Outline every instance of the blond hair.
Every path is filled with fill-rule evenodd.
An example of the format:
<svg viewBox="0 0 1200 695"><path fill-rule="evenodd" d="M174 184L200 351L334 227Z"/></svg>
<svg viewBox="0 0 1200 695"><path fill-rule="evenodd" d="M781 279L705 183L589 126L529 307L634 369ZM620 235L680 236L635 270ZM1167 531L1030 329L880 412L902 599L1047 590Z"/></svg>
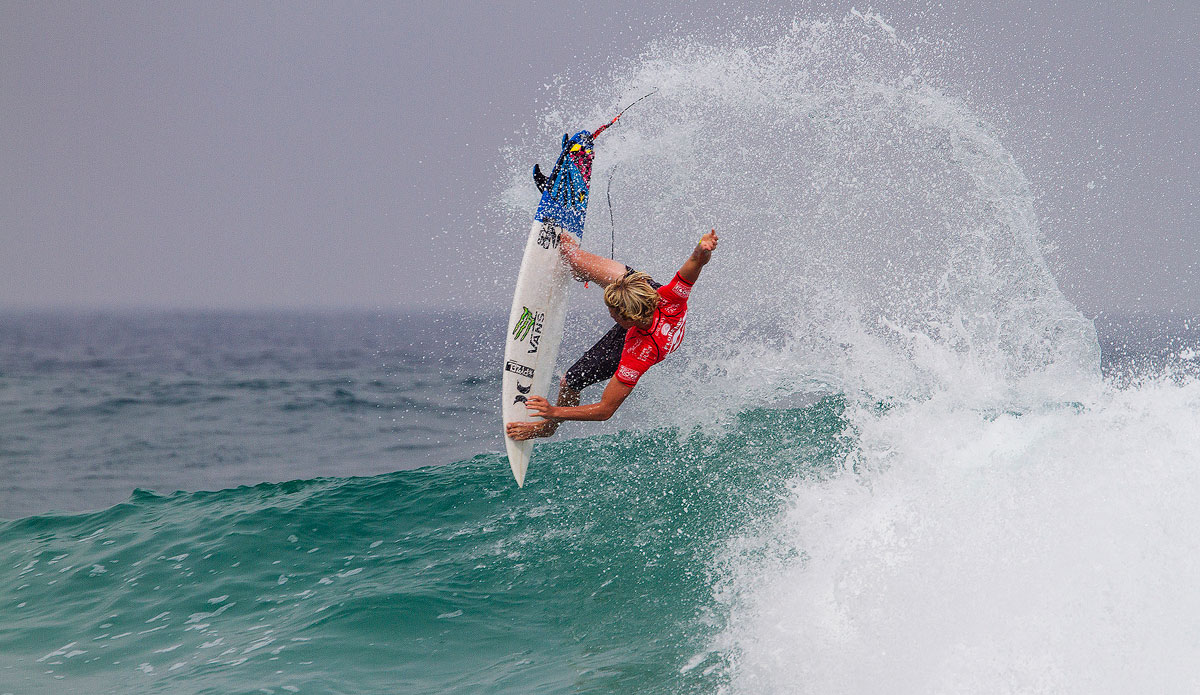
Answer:
<svg viewBox="0 0 1200 695"><path fill-rule="evenodd" d="M658 305L660 297L650 282L650 276L642 272L631 272L606 287L604 293L604 302L623 318L638 323L643 323L651 319Z"/></svg>

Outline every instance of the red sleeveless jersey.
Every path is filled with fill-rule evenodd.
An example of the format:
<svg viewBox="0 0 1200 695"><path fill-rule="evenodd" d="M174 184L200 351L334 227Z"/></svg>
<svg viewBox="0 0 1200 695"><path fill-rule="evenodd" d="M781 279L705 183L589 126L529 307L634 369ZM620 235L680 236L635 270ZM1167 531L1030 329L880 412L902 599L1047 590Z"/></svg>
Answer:
<svg viewBox="0 0 1200 695"><path fill-rule="evenodd" d="M635 327L629 329L626 335L623 352L615 376L617 380L632 388L644 373L652 366L663 360L667 355L676 350L684 337L688 298L693 287L676 273L671 282L657 289L660 299L649 328L645 330Z"/></svg>

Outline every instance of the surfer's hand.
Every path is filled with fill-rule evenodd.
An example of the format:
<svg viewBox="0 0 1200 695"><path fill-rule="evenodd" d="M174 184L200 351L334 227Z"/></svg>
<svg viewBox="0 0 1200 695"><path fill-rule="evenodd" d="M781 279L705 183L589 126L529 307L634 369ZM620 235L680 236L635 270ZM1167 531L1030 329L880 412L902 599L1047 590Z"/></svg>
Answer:
<svg viewBox="0 0 1200 695"><path fill-rule="evenodd" d="M558 249L565 262L573 268L579 262L580 250L578 242L574 236L568 232L562 230L558 237ZM583 282L583 278L579 277L577 272L572 273Z"/></svg>
<svg viewBox="0 0 1200 695"><path fill-rule="evenodd" d="M554 409L544 397L538 396L530 396L526 402L526 406L530 413L548 419L535 422L511 422L506 424L506 435L513 440L519 441L552 435L557 427L557 421L550 420L550 412Z"/></svg>
<svg viewBox="0 0 1200 695"><path fill-rule="evenodd" d="M714 228L708 233L704 234L701 238L694 253L696 260L703 264L707 263L711 257L711 253L718 247L719 238Z"/></svg>
<svg viewBox="0 0 1200 695"><path fill-rule="evenodd" d="M533 415L548 418L552 417L551 412L553 408L545 398L540 396L530 396L526 402L526 409Z"/></svg>

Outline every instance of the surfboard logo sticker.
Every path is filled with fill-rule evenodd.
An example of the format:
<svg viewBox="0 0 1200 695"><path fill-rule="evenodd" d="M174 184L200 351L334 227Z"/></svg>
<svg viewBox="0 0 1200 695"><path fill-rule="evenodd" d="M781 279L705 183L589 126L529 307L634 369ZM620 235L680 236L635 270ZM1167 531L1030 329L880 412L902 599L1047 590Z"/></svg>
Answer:
<svg viewBox="0 0 1200 695"><path fill-rule="evenodd" d="M519 341L524 341L530 335L535 323L535 314L527 307L522 306L522 312L513 328L512 333L513 338Z"/></svg>
<svg viewBox="0 0 1200 695"><path fill-rule="evenodd" d="M559 245L559 236L557 230L554 226L545 223L540 230L537 242L543 249L549 250L553 248L557 249Z"/></svg>
<svg viewBox="0 0 1200 695"><path fill-rule="evenodd" d="M514 339L521 342L527 342L529 346L527 353L532 354L538 351L545 318L545 312L533 312L527 307L522 307L523 310L514 327L512 333Z"/></svg>
<svg viewBox="0 0 1200 695"><path fill-rule="evenodd" d="M535 370L525 365L509 360L505 366L505 371L511 372L520 376L533 379Z"/></svg>

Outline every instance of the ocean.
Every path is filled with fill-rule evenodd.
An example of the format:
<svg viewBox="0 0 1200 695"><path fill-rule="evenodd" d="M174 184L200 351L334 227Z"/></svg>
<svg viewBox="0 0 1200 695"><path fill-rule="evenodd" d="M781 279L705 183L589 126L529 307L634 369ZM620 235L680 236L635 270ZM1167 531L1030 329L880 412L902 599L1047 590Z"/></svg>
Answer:
<svg viewBox="0 0 1200 695"><path fill-rule="evenodd" d="M1197 674L1188 656L1195 647L1196 511L1200 386L1168 365L1200 336L1182 321L1101 320L1105 376L1092 400L989 413L854 403L842 394L824 394L796 407L742 408L712 430L629 422L599 435L580 425L538 447L525 489L514 486L500 439L496 400L503 317L434 313L13 313L0 317L0 460L6 482L0 501L0 679L0 693L872 692L885 678L914 677L896 692L921 692L934 672L963 692L1036 692L1022 679L1040 677L1051 692L1127 692L1149 679L1176 693ZM1098 669L1097 652L1118 660Z"/></svg>
<svg viewBox="0 0 1200 695"><path fill-rule="evenodd" d="M607 122L616 106L657 89L598 143L586 242L664 280L710 224L722 231L721 246L694 288L682 347L645 376L617 416L607 423L569 423L535 449L524 488L515 487L503 452L498 404L504 312L6 312L0 321L0 694L471 693L1193 693L1200 683L1200 321L1186 316L1085 316L1061 290L1039 208L1039 189L1006 144L1023 137L990 123L940 68L937 42L908 42L877 15L855 11L840 19L786 24L718 44L660 43L602 76L562 75L528 140L507 143L502 179L486 212L499 246L521 248L537 196L527 172L574 125ZM596 288L574 288L560 369L606 329ZM510 257L481 258L461 297L501 296L515 273Z"/></svg>

